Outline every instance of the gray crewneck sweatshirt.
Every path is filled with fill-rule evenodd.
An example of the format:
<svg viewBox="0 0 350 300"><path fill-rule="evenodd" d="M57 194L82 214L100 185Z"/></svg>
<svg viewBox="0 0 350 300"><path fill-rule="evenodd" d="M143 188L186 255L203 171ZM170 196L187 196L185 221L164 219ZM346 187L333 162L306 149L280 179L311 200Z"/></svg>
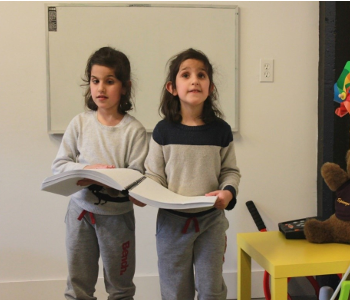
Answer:
<svg viewBox="0 0 350 300"><path fill-rule="evenodd" d="M104 164L115 165L116 168L130 168L144 173L144 162L148 149L147 136L146 131L142 124L132 116L126 114L123 118L120 123L115 126L105 126L98 121L96 111L87 111L74 117L68 126L64 134L56 157L52 164L52 170L55 175L65 171L81 169L88 165L97 164ZM71 201L73 201L84 210L94 213L104 215L114 215L126 213L134 208L130 201L121 203L109 202L99 205L94 205L99 200L86 187L84 189L72 195Z"/></svg>

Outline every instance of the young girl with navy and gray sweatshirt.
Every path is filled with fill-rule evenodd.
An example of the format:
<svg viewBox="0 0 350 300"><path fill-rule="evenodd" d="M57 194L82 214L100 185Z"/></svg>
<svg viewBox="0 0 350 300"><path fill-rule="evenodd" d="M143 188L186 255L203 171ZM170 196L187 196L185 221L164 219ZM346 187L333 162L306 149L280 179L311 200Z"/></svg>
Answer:
<svg viewBox="0 0 350 300"><path fill-rule="evenodd" d="M213 208L201 208L182 210L159 209L157 219L156 239L162 300L187 300L194 299L196 289L200 300L226 300L227 290L222 274L222 270L226 245L226 231L229 225L224 210L231 210L235 205L241 173L237 166L232 132L230 127L221 117L222 115L216 104L216 88L213 81L213 68L207 57L200 50L188 49L170 59L168 76L164 86L160 109L165 118L156 125L150 143L149 153L145 162L146 176L152 179L176 193L186 196L213 195L218 196Z"/></svg>

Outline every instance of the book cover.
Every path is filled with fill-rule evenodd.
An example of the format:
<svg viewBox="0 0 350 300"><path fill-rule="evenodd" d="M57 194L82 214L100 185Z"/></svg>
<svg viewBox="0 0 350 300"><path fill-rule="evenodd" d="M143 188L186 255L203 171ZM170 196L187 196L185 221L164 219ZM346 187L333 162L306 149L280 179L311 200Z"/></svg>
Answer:
<svg viewBox="0 0 350 300"><path fill-rule="evenodd" d="M128 191L129 195L142 202L154 207L170 209L184 209L204 207L209 207L213 206L217 198L216 196L197 196L189 197L180 195L173 192L135 170L124 168L116 168L114 169L103 169L73 170L54 175L46 178L41 185L41 190L65 196L68 196L84 188L76 184L78 180L85 178L97 181L110 187L122 191Z"/></svg>

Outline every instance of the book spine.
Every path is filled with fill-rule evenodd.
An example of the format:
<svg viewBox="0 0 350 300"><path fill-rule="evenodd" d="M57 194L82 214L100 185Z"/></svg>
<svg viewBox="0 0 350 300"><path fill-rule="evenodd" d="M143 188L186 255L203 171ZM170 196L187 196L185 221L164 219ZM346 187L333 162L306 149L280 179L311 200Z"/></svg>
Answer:
<svg viewBox="0 0 350 300"><path fill-rule="evenodd" d="M124 188L126 189L121 192L125 195L128 195L128 191L133 189L134 187L138 185L147 178L145 177L147 176L144 176L139 179L135 181L129 185Z"/></svg>

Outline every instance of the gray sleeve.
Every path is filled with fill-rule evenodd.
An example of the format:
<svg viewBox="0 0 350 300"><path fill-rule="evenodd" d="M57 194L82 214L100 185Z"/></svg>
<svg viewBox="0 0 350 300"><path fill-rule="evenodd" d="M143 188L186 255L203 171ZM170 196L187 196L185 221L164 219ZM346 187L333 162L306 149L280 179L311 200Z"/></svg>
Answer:
<svg viewBox="0 0 350 300"><path fill-rule="evenodd" d="M235 150L233 141L226 147L221 149L221 170L219 180L220 185L219 188L224 190L226 186L231 186L235 189L236 193L237 196L238 192L238 188L241 176L239 168L237 167L236 160Z"/></svg>
<svg viewBox="0 0 350 300"><path fill-rule="evenodd" d="M77 162L77 158L79 154L77 147L77 137L79 133L79 123L77 118L74 118L70 123L67 128L64 134L56 157L53 162L51 167L53 174L56 174L71 170L82 169L88 164L82 164Z"/></svg>
<svg viewBox="0 0 350 300"><path fill-rule="evenodd" d="M144 127L140 126L134 133L130 142L131 143L130 150L128 165L128 168L133 168L131 169L137 170L144 174L145 169L144 168L144 162L148 152L148 150L147 133Z"/></svg>
<svg viewBox="0 0 350 300"><path fill-rule="evenodd" d="M145 163L145 172L146 176L157 182L163 186L168 188L167 180L165 172L165 162L161 145L154 141L153 136L150 141L149 148L149 152L146 158Z"/></svg>

